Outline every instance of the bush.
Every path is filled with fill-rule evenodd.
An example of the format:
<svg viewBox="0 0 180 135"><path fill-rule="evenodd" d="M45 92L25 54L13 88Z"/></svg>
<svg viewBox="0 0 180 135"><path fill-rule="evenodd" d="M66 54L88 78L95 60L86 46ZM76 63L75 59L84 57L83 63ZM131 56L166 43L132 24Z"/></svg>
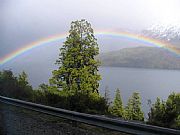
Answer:
<svg viewBox="0 0 180 135"><path fill-rule="evenodd" d="M50 87L46 85L42 84L44 85L40 85L39 90L34 91L34 102L44 104L50 106L66 109L70 110L75 111L86 113L97 114L104 114L108 112L108 106L106 101L104 97L99 96L97 93L93 93L89 94L80 92L76 93L71 93L67 91L61 90L59 90L55 87Z"/></svg>

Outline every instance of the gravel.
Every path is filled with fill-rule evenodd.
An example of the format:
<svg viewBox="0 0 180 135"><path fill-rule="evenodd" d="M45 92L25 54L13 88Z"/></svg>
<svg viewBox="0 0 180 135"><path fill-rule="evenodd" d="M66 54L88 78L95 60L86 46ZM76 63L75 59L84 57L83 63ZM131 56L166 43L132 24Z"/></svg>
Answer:
<svg viewBox="0 0 180 135"><path fill-rule="evenodd" d="M0 135L124 135L126 134L116 132L109 130L93 126L91 126L77 122L73 121L67 120L60 118L29 110L14 106L0 103Z"/></svg>

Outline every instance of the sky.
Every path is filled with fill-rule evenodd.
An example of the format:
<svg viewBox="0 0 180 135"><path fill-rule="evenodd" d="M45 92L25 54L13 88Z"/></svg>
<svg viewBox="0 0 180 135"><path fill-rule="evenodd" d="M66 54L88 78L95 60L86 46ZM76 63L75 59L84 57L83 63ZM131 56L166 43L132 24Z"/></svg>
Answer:
<svg viewBox="0 0 180 135"><path fill-rule="evenodd" d="M180 20L180 0L0 0L0 59L14 51L25 46L30 43L50 36L68 32L71 21L85 19L91 23L94 30L100 30L107 31L105 30L126 31L136 33L141 33L141 31L150 27L155 24L167 24L165 25L179 24ZM55 42L53 43L49 43L49 46L39 47L25 53L0 66L0 70L7 69L11 69L16 75L24 70L29 76L30 83L37 87L41 83L48 82L48 78L52 75L51 72L53 69L57 69L54 64L58 56L59 50L59 45L63 42ZM120 48L131 47L131 45L140 45L140 43L125 39L109 36L101 36L97 38L100 45L100 52L107 51L117 50ZM115 79L115 81L119 81L119 79ZM135 82L139 80L136 78ZM145 78L147 79L147 83L149 78ZM157 96L156 92L154 96ZM144 86L147 84L146 81Z"/></svg>
<svg viewBox="0 0 180 135"><path fill-rule="evenodd" d="M123 30L139 32L149 27L154 24L160 24L158 23L169 24L176 23L180 22L180 1L178 0L0 0L0 58L11 52L19 48L21 48L27 44L40 39L43 38L60 33L68 32L70 25L71 21L78 20L83 18L87 20L91 23L94 30ZM119 40L105 37L106 43L112 43L116 44ZM108 46L106 50L112 48ZM100 40L101 43L104 44L104 42Z"/></svg>

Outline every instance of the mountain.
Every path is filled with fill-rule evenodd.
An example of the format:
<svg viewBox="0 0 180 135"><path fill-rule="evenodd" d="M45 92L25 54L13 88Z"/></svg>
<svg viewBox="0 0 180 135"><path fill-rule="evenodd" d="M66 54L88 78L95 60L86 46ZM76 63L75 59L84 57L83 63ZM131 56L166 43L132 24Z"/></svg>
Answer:
<svg viewBox="0 0 180 135"><path fill-rule="evenodd" d="M122 67L129 67L144 68L148 68L167 69L175 69L180 70L180 56L162 48L152 47L137 47L133 48L127 48L116 51L109 52L107 53L103 53L98 56L98 58L101 62L102 66Z"/></svg>
<svg viewBox="0 0 180 135"><path fill-rule="evenodd" d="M142 31L141 35L155 39L162 40L168 42L176 47L179 47L180 49L180 25L170 24L172 25L168 24L169 25L165 24L156 24L154 25L153 25L150 27Z"/></svg>

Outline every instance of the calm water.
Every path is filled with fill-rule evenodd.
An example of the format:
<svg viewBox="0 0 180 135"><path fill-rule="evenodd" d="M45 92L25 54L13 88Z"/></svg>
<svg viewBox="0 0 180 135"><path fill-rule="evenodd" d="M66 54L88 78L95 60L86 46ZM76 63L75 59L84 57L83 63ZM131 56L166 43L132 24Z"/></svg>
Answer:
<svg viewBox="0 0 180 135"><path fill-rule="evenodd" d="M159 97L163 99L166 99L170 93L175 92L180 92L180 70L163 70L151 69L129 68L125 68L105 67L101 67L100 69L100 73L102 77L102 79L100 82L100 92L103 96L104 95L104 91L106 86L108 86L110 93L111 99L112 101L114 96L116 88L119 88L121 91L122 98L124 102L124 106L126 104L128 99L134 91L135 92L139 92L141 96L142 100L142 103L143 111L147 114L149 108L147 104L147 99L151 99L153 103L156 99L156 97ZM32 69L28 72L27 72L29 76L31 84L36 88L37 88L39 84L44 83L48 83L48 78L50 78L52 74L51 75L52 67L51 69L50 67L49 72L41 70L42 71L32 70Z"/></svg>
<svg viewBox="0 0 180 135"><path fill-rule="evenodd" d="M100 73L102 76L102 80L100 83L100 94L104 94L105 87L108 86L110 93L111 99L112 101L117 87L121 90L121 93L124 104L126 104L129 97L134 92L139 92L141 96L142 100L142 103L143 111L147 114L149 108L147 104L147 100L150 99L154 102L156 99L156 97L159 97L163 99L166 99L170 93L175 92L180 92L180 71L174 70L162 70L148 69L130 68L126 68L106 67L101 67L100 69Z"/></svg>

